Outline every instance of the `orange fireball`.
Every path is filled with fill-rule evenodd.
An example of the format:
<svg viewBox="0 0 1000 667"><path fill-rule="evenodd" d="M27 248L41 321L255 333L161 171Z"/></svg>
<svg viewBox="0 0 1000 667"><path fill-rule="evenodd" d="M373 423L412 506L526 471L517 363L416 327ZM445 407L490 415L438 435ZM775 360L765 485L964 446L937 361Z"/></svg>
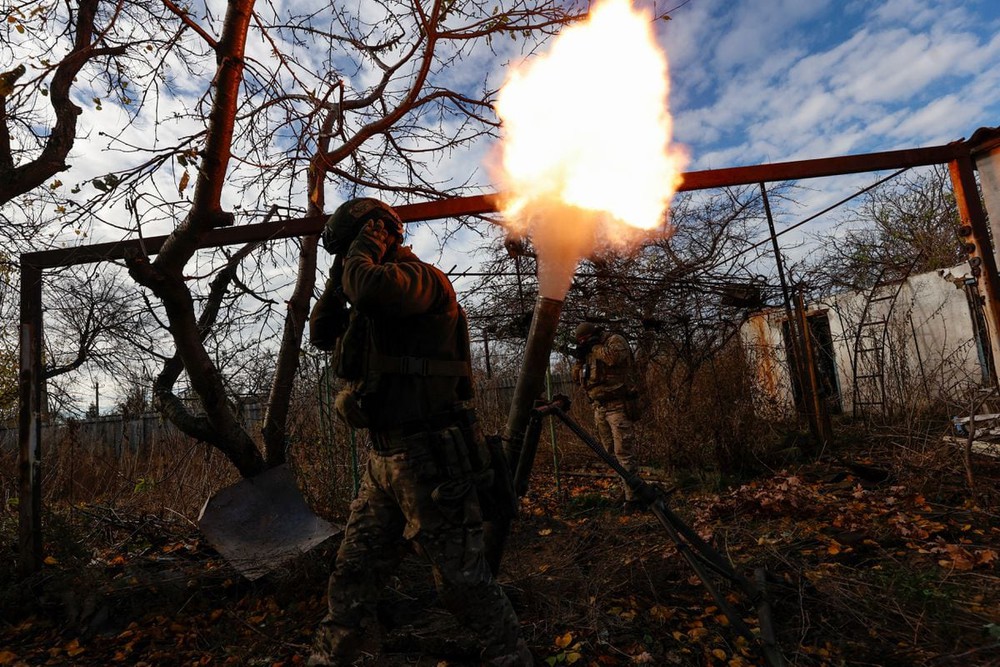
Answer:
<svg viewBox="0 0 1000 667"><path fill-rule="evenodd" d="M602 242L618 243L638 231L662 228L684 164L683 152L671 145L672 124L668 109L669 80L667 58L656 42L649 13L633 9L629 0L605 0L594 7L586 20L559 33L547 53L525 62L512 72L499 94L496 109L502 121L502 142L496 178L503 194L502 213L513 233L529 235L539 253L540 282L549 283L541 273L555 272L555 284L543 284L543 293L561 299L578 261Z"/></svg>

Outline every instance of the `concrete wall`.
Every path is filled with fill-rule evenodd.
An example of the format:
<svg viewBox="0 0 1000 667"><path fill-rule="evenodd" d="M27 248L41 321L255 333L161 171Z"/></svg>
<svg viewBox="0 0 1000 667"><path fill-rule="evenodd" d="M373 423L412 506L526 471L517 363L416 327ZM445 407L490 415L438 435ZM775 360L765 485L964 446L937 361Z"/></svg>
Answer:
<svg viewBox="0 0 1000 667"><path fill-rule="evenodd" d="M876 404L884 399L884 407L891 411L915 401L931 400L982 383L983 370L977 345L976 326L967 295L968 264L963 264L950 269L912 276L904 282L884 286L872 295L868 292L844 293L807 305L808 317L826 319L829 326L834 377L828 379L839 393L842 410L882 412ZM792 407L792 384L781 328L786 316L783 308L757 313L744 325L740 336L757 370L758 383L766 403L787 408ZM877 367L882 378L859 378L855 388L855 377L873 373ZM862 349L877 347L880 351L855 353L856 346ZM857 346L859 328L862 332L862 343Z"/></svg>

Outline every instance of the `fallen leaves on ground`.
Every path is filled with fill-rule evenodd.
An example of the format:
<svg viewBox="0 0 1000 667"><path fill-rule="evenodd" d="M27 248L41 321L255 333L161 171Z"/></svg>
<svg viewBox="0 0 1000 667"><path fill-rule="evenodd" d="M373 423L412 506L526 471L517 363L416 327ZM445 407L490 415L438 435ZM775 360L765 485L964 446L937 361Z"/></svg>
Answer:
<svg viewBox="0 0 1000 667"><path fill-rule="evenodd" d="M760 566L772 573L773 616L781 651L798 665L881 664L922 664L956 655L979 656L979 648L996 643L1000 625L1000 521L994 512L964 497L906 482L870 483L830 460L774 472L721 493L683 492L670 496L669 507L748 576ZM734 632L734 626L651 514L624 514L614 502L616 479L592 475L554 479L554 474L538 471L510 540L502 580L512 595L529 644L539 661L551 666L684 665L742 667L762 664L757 639L762 631L753 605L730 584L714 580L756 638L750 641ZM332 550L298 571L248 584L194 535L180 527L157 544L131 542L120 535L85 558L51 550L45 572L50 590L60 581L63 589L26 606L20 617L8 610L0 630L0 665L302 665L315 627L324 612L325 576ZM364 665L464 665L446 656L386 655L364 659ZM406 581L395 580L392 589L411 598Z"/></svg>

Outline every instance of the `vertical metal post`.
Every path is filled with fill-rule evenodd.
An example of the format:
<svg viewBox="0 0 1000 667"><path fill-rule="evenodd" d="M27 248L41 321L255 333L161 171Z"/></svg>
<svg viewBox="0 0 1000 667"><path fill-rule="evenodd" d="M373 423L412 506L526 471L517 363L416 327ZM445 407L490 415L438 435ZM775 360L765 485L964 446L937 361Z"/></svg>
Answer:
<svg viewBox="0 0 1000 667"><path fill-rule="evenodd" d="M989 227L979 195L971 155L961 157L951 161L949 167L961 224L971 230L970 264L984 295L984 311L990 335L990 341L994 360L1000 359L1000 286L996 259L990 238ZM996 378L996 369L992 369L995 384Z"/></svg>
<svg viewBox="0 0 1000 667"><path fill-rule="evenodd" d="M783 298L783 304L786 317L790 327L793 327L794 319L791 304L791 300L785 276L782 255L778 243L765 183L760 183L763 204L768 225L778 276ZM798 367L797 352L794 345L790 350L793 360L793 366ZM794 334L794 328L789 332Z"/></svg>
<svg viewBox="0 0 1000 667"><path fill-rule="evenodd" d="M976 131L968 143L972 158L979 173L979 182L982 192L982 196L989 222L983 226L987 234L986 239L997 239L1000 232L1000 128L985 128ZM986 296L985 301L988 338L991 345L991 361L995 362L1000 359L997 355L1000 338L1000 329L996 320L989 316L991 312L995 314L1000 310L1000 306L994 298L999 296L997 292L991 293L985 290L984 282L989 281L995 285L1000 282L995 273L992 278L977 276L977 286ZM976 245L992 256L993 262L985 267L987 271L996 270L998 250L995 243L991 246L982 246L980 240L975 240ZM992 380L996 383L996 369L992 364L989 370Z"/></svg>
<svg viewBox="0 0 1000 667"><path fill-rule="evenodd" d="M553 466L556 488L556 498L562 498L559 465L556 431L554 420L549 419L550 438L551 442L553 459ZM551 366L546 371L546 398L550 403L553 399Z"/></svg>
<svg viewBox="0 0 1000 667"><path fill-rule="evenodd" d="M20 268L19 432L18 468L19 472L19 573L23 578L40 570L42 562L41 493L41 446L42 386L44 379L41 361L42 333L42 272L40 268L23 262L23 258Z"/></svg>
<svg viewBox="0 0 1000 667"><path fill-rule="evenodd" d="M491 359L489 345L489 332L484 329L483 336L483 341L486 372L486 378L492 378Z"/></svg>
<svg viewBox="0 0 1000 667"><path fill-rule="evenodd" d="M788 286L786 282L782 256L778 242L772 214L767 193L766 185L762 182L760 186L764 208L768 225L782 292L786 318L789 328L790 340L789 352L791 364L791 371L798 379L798 385L802 394L802 399L812 436L820 445L825 441L820 429L818 416L813 408L811 387L808 380L806 368L806 359L802 349L797 320L793 312Z"/></svg>

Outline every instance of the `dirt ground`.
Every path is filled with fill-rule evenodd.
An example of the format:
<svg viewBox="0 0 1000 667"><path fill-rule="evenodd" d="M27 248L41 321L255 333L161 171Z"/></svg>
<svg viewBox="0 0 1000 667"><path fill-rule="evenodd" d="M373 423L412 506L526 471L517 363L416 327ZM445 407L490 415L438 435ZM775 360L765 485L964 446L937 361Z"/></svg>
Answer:
<svg viewBox="0 0 1000 667"><path fill-rule="evenodd" d="M806 464L788 465L717 493L683 487L668 497L668 506L748 577L758 567L771 574L770 600L778 647L789 665L1000 665L1000 511L1000 463L988 457L976 457L975 494L969 491L957 453L937 452L904 465L866 452L826 456ZM244 580L205 543L191 523L162 516L127 516L105 507L77 506L50 509L46 516L47 560L42 574L19 584L7 573L0 580L0 665L303 665L313 629L324 612L324 580L336 545L334 539L289 566L253 583ZM506 553L501 580L518 613L538 665L763 665L756 643L739 636L656 518L650 513L625 513L613 500L616 484L597 467L578 464L553 475L552 470L536 473ZM475 664L470 643L437 605L427 569L414 556L383 592L378 615L384 631L367 642L357 665L444 667ZM756 637L761 627L752 603L727 581L712 577ZM7 506L0 540L10 556L16 553L16 508Z"/></svg>

